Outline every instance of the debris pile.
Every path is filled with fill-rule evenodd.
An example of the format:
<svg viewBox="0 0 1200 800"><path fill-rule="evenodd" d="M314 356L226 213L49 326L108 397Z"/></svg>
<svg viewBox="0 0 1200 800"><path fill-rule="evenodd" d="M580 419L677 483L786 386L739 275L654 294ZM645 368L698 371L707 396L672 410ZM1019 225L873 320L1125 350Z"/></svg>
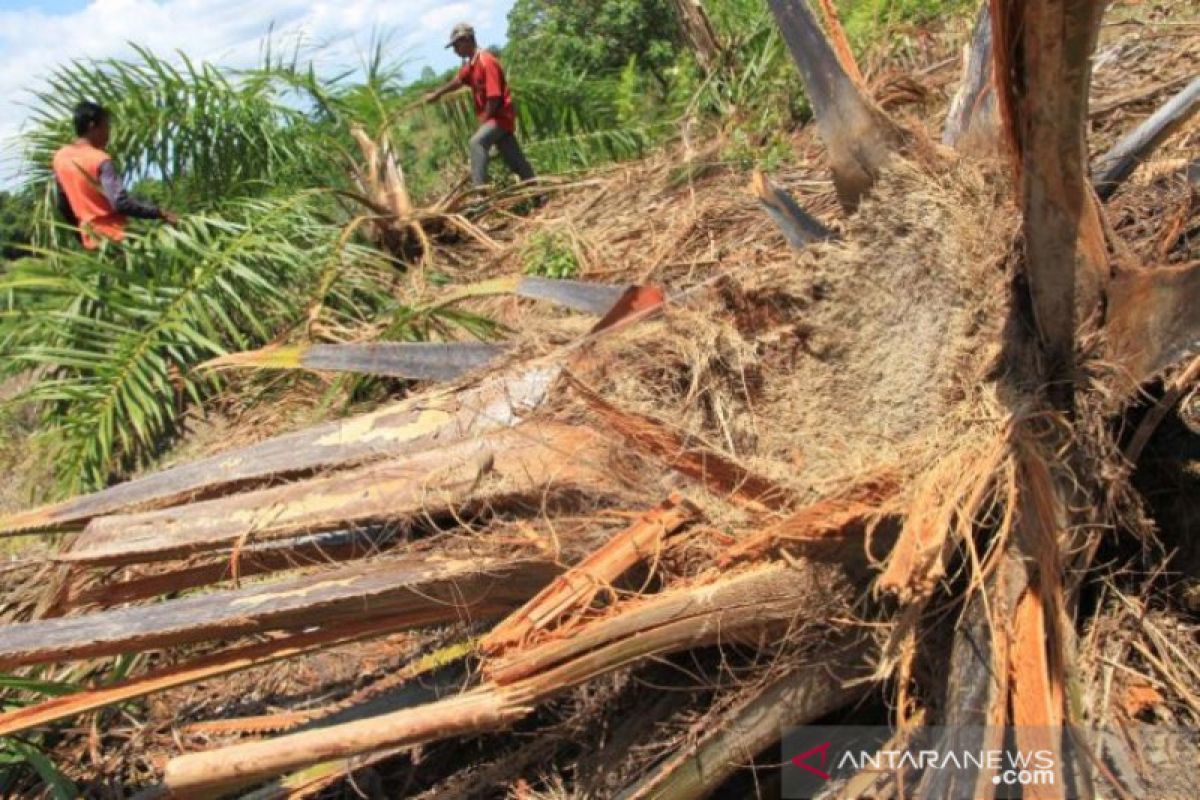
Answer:
<svg viewBox="0 0 1200 800"><path fill-rule="evenodd" d="M0 672L139 654L120 678L0 715L0 736L90 718L92 734L62 737L99 782L174 797L313 797L347 779L387 796L462 797L538 791L592 797L703 797L729 782L792 725L877 713L903 737L929 723L1078 731L1124 720L1198 721L1195 622L1181 623L1130 590L1128 566L1157 562L1172 525L1133 471L1196 469L1164 436L1197 448L1181 414L1197 384L1200 216L1186 169L1158 170L1195 144L1195 124L1172 115L1170 136L1137 134L1138 171L1102 206L1088 180L1085 129L1127 129L1109 118L1158 91L1123 100L1106 76L1131 50L1104 30L1089 117L1087 63L1103 24L1095 3L984 5L973 38L951 128L972 131L960 148L937 145L915 120L892 118L872 96L835 23L822 28L804 0L770 2L811 96L833 186L808 173L756 179L754 192L663 159L599 174L562 190L541 216L509 226L557 226L573 235L587 282L513 277L520 246L462 228L479 282L437 302L475 304L516 332L500 345L322 345L238 355L223 363L376 372L434 383L389 406L194 460L90 495L0 518L3 532L69 531L52 562L14 569L1 610ZM363 189L380 211L369 223L407 259L430 252L416 211L396 208L385 156L363 134ZM995 796L986 768L966 787L917 773L855 778L921 788L931 796ZM1070 762L1059 776L1067 786L1110 780L1118 793L1152 791L1154 776ZM136 720L121 709L144 697L145 713Z"/></svg>

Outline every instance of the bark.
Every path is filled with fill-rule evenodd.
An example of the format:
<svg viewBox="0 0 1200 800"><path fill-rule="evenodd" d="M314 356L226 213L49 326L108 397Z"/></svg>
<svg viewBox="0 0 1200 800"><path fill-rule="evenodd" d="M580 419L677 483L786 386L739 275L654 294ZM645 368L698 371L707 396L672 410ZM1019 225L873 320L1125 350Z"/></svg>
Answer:
<svg viewBox="0 0 1200 800"><path fill-rule="evenodd" d="M843 206L849 210L855 209L864 193L873 185L883 167L902 143L899 131L847 73L820 28L804 0L769 0L769 5L778 23L785 41L799 70L814 111L819 133L827 149L836 190Z"/></svg>
<svg viewBox="0 0 1200 800"><path fill-rule="evenodd" d="M538 365L492 379L468 390L406 400L367 414L325 424L219 454L123 483L98 492L0 519L0 535L78 525L100 515L149 507L160 507L279 478L345 467L419 451L511 426L541 404L559 373L558 366Z"/></svg>
<svg viewBox="0 0 1200 800"><path fill-rule="evenodd" d="M672 0L684 34L702 70L706 73L710 73L721 63L722 49L701 0Z"/></svg>
<svg viewBox="0 0 1200 800"><path fill-rule="evenodd" d="M943 130L942 142L964 153L981 157L990 157L999 151L999 118L996 100L991 17L986 0L980 8L973 31L972 38L964 60L964 72L961 82L952 99Z"/></svg>
<svg viewBox="0 0 1200 800"><path fill-rule="evenodd" d="M1129 397L1136 389L1171 365L1200 350L1200 262L1185 266L1121 272L1114 278L1109 288L1109 306L1105 329L1108 342L1108 360L1117 367L1120 393Z"/></svg>
<svg viewBox="0 0 1200 800"><path fill-rule="evenodd" d="M287 581L175 600L144 607L132 607L86 615L13 625L0 629L0 671L21 665L102 656L214 639L223 639L272 630L295 630L357 621L391 619L401 628L495 617L508 612L539 592L560 570L552 564L538 561L506 561L498 559L383 559L369 566L357 565Z"/></svg>
<svg viewBox="0 0 1200 800"><path fill-rule="evenodd" d="M1197 77L1135 129L1124 137L1105 154L1096 161L1092 171L1094 187L1101 199L1107 199L1164 141L1184 126L1200 108L1200 77Z"/></svg>
<svg viewBox="0 0 1200 800"><path fill-rule="evenodd" d="M1109 275L1100 211L1086 179L1086 125L1091 55L1098 36L1104 4L1098 0L1070 0L1060 3L991 0L996 75L1003 77L1000 101L1008 139L1020 178L1026 257L1025 268L1033 316L1044 361L1042 374L1057 408L1070 412L1076 380L1075 335L1080 322L1097 311Z"/></svg>

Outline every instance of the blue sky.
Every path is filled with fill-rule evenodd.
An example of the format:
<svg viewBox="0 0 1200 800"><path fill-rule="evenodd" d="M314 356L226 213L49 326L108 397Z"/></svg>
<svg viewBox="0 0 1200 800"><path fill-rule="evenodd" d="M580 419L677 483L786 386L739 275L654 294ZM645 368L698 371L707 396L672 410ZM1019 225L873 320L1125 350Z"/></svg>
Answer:
<svg viewBox="0 0 1200 800"><path fill-rule="evenodd" d="M276 38L300 39L313 49L317 62L332 72L358 64L374 33L386 33L396 59L403 60L406 75L416 77L425 64L440 70L458 63L454 55L443 47L449 31L456 22L466 20L476 26L482 44L502 44L511 0L230 0L0 0L0 140L9 145L27 116L21 104L56 63L81 56L98 58L128 54L130 40L165 55L181 49L193 58L235 67L254 65L262 38L274 22ZM0 186L11 182L16 165L10 157L0 167Z"/></svg>

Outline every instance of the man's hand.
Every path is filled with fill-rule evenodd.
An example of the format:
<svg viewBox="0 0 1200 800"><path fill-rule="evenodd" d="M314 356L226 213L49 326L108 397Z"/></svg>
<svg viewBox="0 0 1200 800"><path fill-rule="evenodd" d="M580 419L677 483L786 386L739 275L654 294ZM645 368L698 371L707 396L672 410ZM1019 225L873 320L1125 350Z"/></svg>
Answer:
<svg viewBox="0 0 1200 800"><path fill-rule="evenodd" d="M427 105L436 102L440 97L440 93L437 91L430 91L423 95L422 102Z"/></svg>
<svg viewBox="0 0 1200 800"><path fill-rule="evenodd" d="M174 227L178 225L180 221L179 216L174 212L166 210L160 212L162 221Z"/></svg>

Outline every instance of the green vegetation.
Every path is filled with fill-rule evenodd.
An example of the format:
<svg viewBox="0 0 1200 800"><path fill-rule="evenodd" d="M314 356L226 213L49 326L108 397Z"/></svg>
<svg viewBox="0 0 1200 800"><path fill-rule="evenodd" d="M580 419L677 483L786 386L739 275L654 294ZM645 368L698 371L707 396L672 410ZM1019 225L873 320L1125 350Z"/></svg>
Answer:
<svg viewBox="0 0 1200 800"><path fill-rule="evenodd" d="M0 737L0 796L14 797L33 772L52 800L72 800L80 796L78 788L53 762L43 750L42 735L36 734L29 737ZM78 687L67 683L43 680L33 677L0 674L0 711L6 711L78 691Z"/></svg>
<svg viewBox="0 0 1200 800"><path fill-rule="evenodd" d="M531 236L522 255L525 274L558 279L577 277L580 268L571 237L564 232L540 231Z"/></svg>

